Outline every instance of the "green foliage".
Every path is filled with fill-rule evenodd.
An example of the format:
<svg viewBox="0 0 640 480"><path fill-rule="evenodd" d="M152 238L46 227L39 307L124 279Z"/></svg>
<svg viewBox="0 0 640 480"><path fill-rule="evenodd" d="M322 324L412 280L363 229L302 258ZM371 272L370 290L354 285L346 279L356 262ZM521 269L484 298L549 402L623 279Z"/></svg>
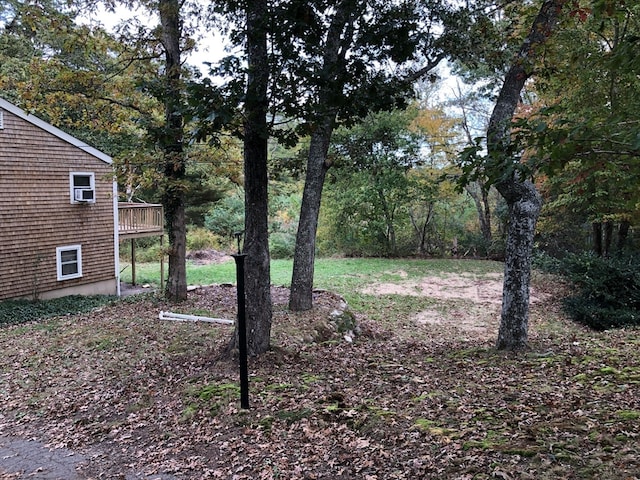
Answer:
<svg viewBox="0 0 640 480"><path fill-rule="evenodd" d="M205 216L205 227L212 232L220 237L233 238L234 233L244 230L244 199L240 191L227 196L216 202L214 206Z"/></svg>
<svg viewBox="0 0 640 480"><path fill-rule="evenodd" d="M566 309L574 319L594 329L599 330L636 325L640 325L640 260L636 257L604 258L589 254L568 255L560 264L560 270L579 287L580 293L566 300Z"/></svg>
<svg viewBox="0 0 640 480"><path fill-rule="evenodd" d="M411 216L418 222L417 213L422 204L435 201L433 191L438 190L437 181L433 175L430 182L427 175L413 174L429 161L420 153L426 135L423 130L415 127L418 120L436 122L429 118L420 117L417 108L404 111L397 110L372 114L350 129L341 129L334 134L333 154L335 165L329 172L324 220L329 222L328 231L321 229L321 234L327 238L322 244L325 250L332 249L351 255L370 255L397 256L415 251L415 242L409 241L412 235ZM441 153L432 148L432 156Z"/></svg>
<svg viewBox="0 0 640 480"><path fill-rule="evenodd" d="M405 103L411 92L411 82L384 67L389 62L399 65L408 65L422 42L429 55L436 56L442 46L433 39L430 28L441 27L454 13L438 4L432 4L428 17L411 3L398 4L376 0L372 2L347 2L334 5L314 0L310 2L285 2L273 8L278 28L272 32L271 40L274 53L272 63L273 87L275 91L273 110L290 118L301 118L302 122L295 126L287 139L286 130L279 129L274 133L290 144L296 140L296 135L307 134L313 129L319 116L330 115L341 123L349 124L373 111L388 109Z"/></svg>
<svg viewBox="0 0 640 480"><path fill-rule="evenodd" d="M284 232L277 232L270 235L269 240L271 257L276 259L292 258L295 250L295 234Z"/></svg>
<svg viewBox="0 0 640 480"><path fill-rule="evenodd" d="M221 240L219 236L204 228L196 227L188 228L187 235L187 251L193 251L215 249L219 249L221 245Z"/></svg>
<svg viewBox="0 0 640 480"><path fill-rule="evenodd" d="M270 251L274 258L289 258L293 256L297 225L297 216L300 206L299 184L281 181L272 183L270 187L269 222L269 235ZM239 190L233 194L227 196L215 203L205 216L205 227L219 238L219 244L227 244L223 239L233 239L234 233L244 231L244 212L245 206L242 191Z"/></svg>
<svg viewBox="0 0 640 480"><path fill-rule="evenodd" d="M114 301L114 297L106 296L87 296L73 295L50 300L33 301L27 300L8 300L0 302L0 325L18 324L50 317L88 312L96 308Z"/></svg>
<svg viewBox="0 0 640 480"><path fill-rule="evenodd" d="M300 183L290 181L285 177L280 180L272 182L270 186L269 225L269 246L271 255L275 258L292 258L294 253L297 230L297 220L300 210L301 200Z"/></svg>
<svg viewBox="0 0 640 480"><path fill-rule="evenodd" d="M562 232L570 228L569 219L576 219L574 223L626 221L636 225L640 215L640 198L637 186L640 179L640 124L637 120L637 112L640 107L640 79L638 75L637 48L640 31L640 5L613 1L593 2L594 9L574 7L557 36L550 43L546 54L553 69L542 69L536 84L536 91L540 102L518 122L518 143L528 150L529 163L547 175L544 186L547 221L542 223L543 232L556 237L555 242L565 242L560 247L576 250L583 247L577 241L571 246L571 238L561 238Z"/></svg>

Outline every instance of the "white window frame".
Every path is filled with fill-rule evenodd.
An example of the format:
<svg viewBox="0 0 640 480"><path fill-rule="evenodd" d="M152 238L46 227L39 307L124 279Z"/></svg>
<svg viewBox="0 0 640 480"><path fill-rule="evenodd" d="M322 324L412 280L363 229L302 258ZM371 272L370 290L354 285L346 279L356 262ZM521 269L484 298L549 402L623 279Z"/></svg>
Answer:
<svg viewBox="0 0 640 480"><path fill-rule="evenodd" d="M95 174L92 172L86 172L74 171L69 173L70 195L71 204L95 203L96 199L95 182ZM80 201L76 200L75 195L76 189L89 190L93 191L93 200ZM90 183L89 187L85 186L76 187L75 182L75 177L80 177L88 177Z"/></svg>
<svg viewBox="0 0 640 480"><path fill-rule="evenodd" d="M81 245L71 245L67 246L56 247L57 280L60 281L73 279L82 277L82 256ZM69 263L77 263L77 271L72 274L63 274L63 268L62 253L68 251L74 251L75 250L76 254L76 258L75 262L66 262Z"/></svg>

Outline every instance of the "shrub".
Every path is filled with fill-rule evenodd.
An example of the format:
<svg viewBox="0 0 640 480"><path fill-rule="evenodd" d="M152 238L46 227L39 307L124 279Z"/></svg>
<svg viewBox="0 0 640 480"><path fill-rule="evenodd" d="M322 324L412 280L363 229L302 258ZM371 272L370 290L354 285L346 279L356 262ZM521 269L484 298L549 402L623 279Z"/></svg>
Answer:
<svg viewBox="0 0 640 480"><path fill-rule="evenodd" d="M187 233L187 250L192 251L216 249L219 249L221 244L219 236L204 228L197 227L193 228L190 228Z"/></svg>
<svg viewBox="0 0 640 480"><path fill-rule="evenodd" d="M218 201L212 209L205 215L205 227L209 230L221 237L230 238L232 239L235 232L244 230L244 198L239 194L228 196Z"/></svg>
<svg viewBox="0 0 640 480"><path fill-rule="evenodd" d="M560 272L567 276L579 289L579 294L565 300L565 306L568 313L576 320L594 329L599 330L635 325L640 325L640 261L634 257L616 258L603 258L590 254L572 254L564 258L560 263Z"/></svg>
<svg viewBox="0 0 640 480"><path fill-rule="evenodd" d="M153 236L155 237L141 238L135 238L136 254L136 262L159 262L161 251L160 241L159 237ZM126 262L129 262L131 258L131 243L129 240L120 242L119 253L120 259Z"/></svg>
<svg viewBox="0 0 640 480"><path fill-rule="evenodd" d="M136 248L136 262L148 263L159 262L161 257L161 253L162 249L159 243L158 243L143 249Z"/></svg>
<svg viewBox="0 0 640 480"><path fill-rule="evenodd" d="M561 266L563 262L558 258L554 257L546 252L539 249L535 249L533 253L532 260L532 266L537 269L547 273L556 274L560 274L562 270Z"/></svg>
<svg viewBox="0 0 640 480"><path fill-rule="evenodd" d="M271 258L277 259L292 258L295 250L295 235L287 232L276 232L271 234L269 238L270 248L269 246Z"/></svg>

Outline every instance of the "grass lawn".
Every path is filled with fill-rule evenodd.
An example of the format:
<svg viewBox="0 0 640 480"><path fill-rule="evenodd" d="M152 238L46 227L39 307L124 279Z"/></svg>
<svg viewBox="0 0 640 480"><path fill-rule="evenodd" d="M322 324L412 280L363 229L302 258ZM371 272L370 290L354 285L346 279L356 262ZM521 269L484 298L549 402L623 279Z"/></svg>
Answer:
<svg viewBox="0 0 640 480"><path fill-rule="evenodd" d="M0 437L39 439L53 448L64 447L84 456L79 465L79 478L210 479L545 479L640 479L640 329L592 332L566 319L559 305L569 287L555 278L536 273L533 280L529 351L518 353L497 352L493 347L499 324L501 264L489 262L425 260L320 259L316 271L316 285L346 298L360 328L354 335L337 332L329 314L340 305L339 297L329 292L317 293L313 311L290 313L286 307L289 280L292 263L274 260L272 351L250 361L250 410L239 409L238 364L223 355L232 331L229 326L159 321L159 310L232 318L235 314L235 288L223 285L194 290L185 303L174 305L150 294L109 302L90 311L0 328ZM235 283L234 262L189 267L189 284ZM0 460L0 479L19 479L31 472L3 472ZM155 276L140 266L140 276L153 283Z"/></svg>
<svg viewBox="0 0 640 480"><path fill-rule="evenodd" d="M477 275L501 273L504 266L498 262L474 260L448 260L436 259L430 260L367 258L318 258L315 265L314 286L321 289L328 289L339 293L348 298L357 293L359 287L374 282L388 282L421 278L430 275L455 275L464 272ZM191 261L187 262L187 284L192 285L236 283L236 269L234 260L230 258L226 262L197 265ZM271 284L280 286L290 286L291 280L293 260L271 260ZM143 284L160 285L160 263L136 263L136 283ZM122 281L131 282L131 263L121 262Z"/></svg>

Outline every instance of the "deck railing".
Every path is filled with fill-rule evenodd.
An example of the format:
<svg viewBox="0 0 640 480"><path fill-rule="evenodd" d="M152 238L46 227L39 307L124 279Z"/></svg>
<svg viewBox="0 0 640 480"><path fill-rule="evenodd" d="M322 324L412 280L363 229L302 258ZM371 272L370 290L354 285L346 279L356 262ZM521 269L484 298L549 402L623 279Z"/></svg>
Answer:
<svg viewBox="0 0 640 480"><path fill-rule="evenodd" d="M135 203L126 202L118 204L119 220L119 232L120 238L135 238L159 235L162 235L164 230L164 218L162 205L157 204Z"/></svg>

